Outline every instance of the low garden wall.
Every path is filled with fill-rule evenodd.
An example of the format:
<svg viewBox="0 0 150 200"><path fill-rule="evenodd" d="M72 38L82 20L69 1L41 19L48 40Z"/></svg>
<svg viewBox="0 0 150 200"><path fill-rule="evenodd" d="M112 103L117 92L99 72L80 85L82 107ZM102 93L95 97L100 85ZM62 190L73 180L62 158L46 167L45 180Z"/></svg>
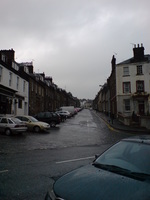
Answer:
<svg viewBox="0 0 150 200"><path fill-rule="evenodd" d="M144 127L150 130L150 116L140 116L140 126L143 127Z"/></svg>
<svg viewBox="0 0 150 200"><path fill-rule="evenodd" d="M139 118L137 122L137 124L141 127L143 127L149 130L150 130L150 116L140 116L137 118ZM126 116L121 113L118 113L118 120L124 124L125 125L129 126L134 124L134 121L133 121L131 116Z"/></svg>
<svg viewBox="0 0 150 200"><path fill-rule="evenodd" d="M124 125L128 125L128 127L131 123L131 117L130 116L126 116L121 113L118 113L118 120L124 124Z"/></svg>

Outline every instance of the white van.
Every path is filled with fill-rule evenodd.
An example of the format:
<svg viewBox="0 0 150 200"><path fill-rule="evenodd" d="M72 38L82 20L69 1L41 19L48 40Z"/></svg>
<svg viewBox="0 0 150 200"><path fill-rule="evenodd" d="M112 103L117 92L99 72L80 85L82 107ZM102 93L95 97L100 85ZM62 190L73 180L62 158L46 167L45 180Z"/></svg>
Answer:
<svg viewBox="0 0 150 200"><path fill-rule="evenodd" d="M75 109L74 106L63 106L58 109L61 111L66 111L70 112L70 113L72 117L75 113Z"/></svg>

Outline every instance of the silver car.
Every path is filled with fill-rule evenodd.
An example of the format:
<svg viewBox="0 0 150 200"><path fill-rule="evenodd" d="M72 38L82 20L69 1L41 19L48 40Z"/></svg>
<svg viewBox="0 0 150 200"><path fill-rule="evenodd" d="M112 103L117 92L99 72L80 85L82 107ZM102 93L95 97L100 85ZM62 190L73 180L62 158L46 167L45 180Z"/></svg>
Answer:
<svg viewBox="0 0 150 200"><path fill-rule="evenodd" d="M8 117L5 116L1 117L0 118L0 132L4 132L7 136L8 135L19 133L22 133L27 131L27 125L20 120L16 118L12 117Z"/></svg>

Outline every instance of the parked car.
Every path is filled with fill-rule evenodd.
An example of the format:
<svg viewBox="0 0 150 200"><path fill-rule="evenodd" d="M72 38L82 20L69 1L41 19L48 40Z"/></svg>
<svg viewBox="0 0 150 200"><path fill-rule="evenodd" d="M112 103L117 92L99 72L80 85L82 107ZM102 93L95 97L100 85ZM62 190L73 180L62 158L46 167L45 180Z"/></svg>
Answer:
<svg viewBox="0 0 150 200"><path fill-rule="evenodd" d="M0 117L0 132L4 132L7 136L8 135L19 133L23 133L27 131L27 125L18 119L17 119L13 117L8 117L2 116L4 117Z"/></svg>
<svg viewBox="0 0 150 200"><path fill-rule="evenodd" d="M74 106L63 106L59 108L59 111L68 111L72 117L73 116L76 114L76 110L75 110Z"/></svg>
<svg viewBox="0 0 150 200"><path fill-rule="evenodd" d="M37 114L34 116L34 117L39 120L47 123L50 124L51 127L54 127L58 124L60 124L61 120L60 116L54 112L41 112Z"/></svg>
<svg viewBox="0 0 150 200"><path fill-rule="evenodd" d="M76 112L79 112L84 108L78 107L74 108L78 111Z"/></svg>
<svg viewBox="0 0 150 200"><path fill-rule="evenodd" d="M50 125L47 123L46 123L39 121L33 117L31 116L26 116L22 115L24 116L16 116L16 118L20 119L22 121L25 123L26 123L27 126L29 131L39 132L42 131L48 131L50 129Z"/></svg>
<svg viewBox="0 0 150 200"><path fill-rule="evenodd" d="M59 199L68 200L110 200L128 200L146 200L150 199L150 135L144 136L138 136L125 139L122 140L107 150L101 155L96 157L95 161L91 164L84 166L69 173L63 176L56 181L53 186L53 190L47 193L45 200Z"/></svg>
<svg viewBox="0 0 150 200"><path fill-rule="evenodd" d="M60 117L61 122L63 122L67 119L65 115L61 114L60 113L56 111L55 113Z"/></svg>
<svg viewBox="0 0 150 200"><path fill-rule="evenodd" d="M66 120L66 119L71 117L71 113L67 111L61 110L63 111L56 111L56 113L60 115L62 119L62 120Z"/></svg>

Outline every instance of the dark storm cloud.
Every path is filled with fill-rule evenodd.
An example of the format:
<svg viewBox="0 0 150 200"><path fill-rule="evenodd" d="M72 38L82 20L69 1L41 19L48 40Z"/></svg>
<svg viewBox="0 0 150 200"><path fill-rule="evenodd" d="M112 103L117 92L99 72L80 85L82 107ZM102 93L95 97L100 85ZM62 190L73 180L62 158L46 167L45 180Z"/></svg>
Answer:
<svg viewBox="0 0 150 200"><path fill-rule="evenodd" d="M45 0L1 0L0 14L1 22L1 30L0 34L1 42L1 49L6 49L13 48L16 53L16 61L24 62L33 60L35 72L45 72L45 75L52 76L55 83L60 87L72 92L73 95L79 98L94 98L98 90L100 84L104 84L111 72L111 59L114 53L116 55L117 63L132 56L132 44L143 43L145 48L145 52L150 53L150 48L149 37L150 33L149 26L149 18L150 20L149 8L150 4L148 0L139 1L135 0L128 0L124 1L118 0L111 1L111 0Z"/></svg>

